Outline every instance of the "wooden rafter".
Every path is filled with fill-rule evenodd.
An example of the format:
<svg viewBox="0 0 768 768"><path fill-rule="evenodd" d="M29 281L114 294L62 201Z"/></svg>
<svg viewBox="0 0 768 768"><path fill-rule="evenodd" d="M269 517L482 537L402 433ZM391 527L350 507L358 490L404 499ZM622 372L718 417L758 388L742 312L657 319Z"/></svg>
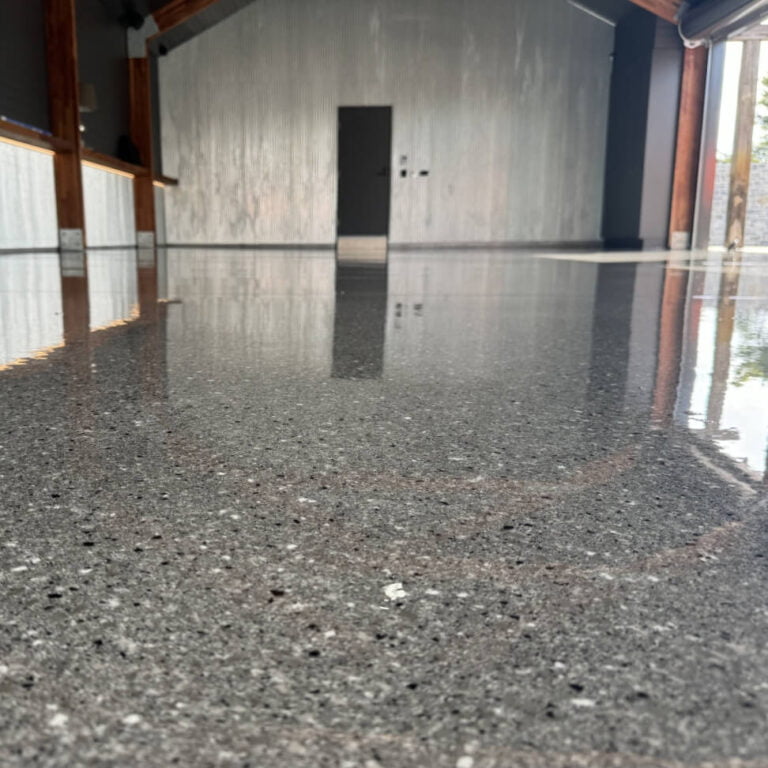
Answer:
<svg viewBox="0 0 768 768"><path fill-rule="evenodd" d="M676 23L676 15L679 11L682 4L682 0L630 0L635 4L671 23Z"/></svg>
<svg viewBox="0 0 768 768"><path fill-rule="evenodd" d="M59 229L85 231L85 219L81 167L81 153L76 16L74 0L46 0L45 11L45 23L49 92L49 105L52 133L62 143L55 149L54 168L58 221Z"/></svg>
<svg viewBox="0 0 768 768"><path fill-rule="evenodd" d="M158 34L161 34L185 22L193 16L218 2L220 0L171 0L163 6L152 15L158 28Z"/></svg>

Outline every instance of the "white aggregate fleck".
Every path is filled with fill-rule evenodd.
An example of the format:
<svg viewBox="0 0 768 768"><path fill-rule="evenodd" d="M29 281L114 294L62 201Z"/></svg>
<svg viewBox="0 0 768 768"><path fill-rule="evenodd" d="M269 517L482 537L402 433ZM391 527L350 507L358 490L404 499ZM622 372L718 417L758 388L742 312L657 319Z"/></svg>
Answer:
<svg viewBox="0 0 768 768"><path fill-rule="evenodd" d="M56 728L62 728L66 726L68 722L69 718L65 713L59 712L51 717L49 721L49 726Z"/></svg>
<svg viewBox="0 0 768 768"><path fill-rule="evenodd" d="M576 707L585 708L590 708L595 707L596 703L595 701L590 699L584 698L575 698L571 700L571 704Z"/></svg>
<svg viewBox="0 0 768 768"><path fill-rule="evenodd" d="M403 585L400 581L384 586L384 591L387 598L393 601L406 597L408 593L403 589Z"/></svg>

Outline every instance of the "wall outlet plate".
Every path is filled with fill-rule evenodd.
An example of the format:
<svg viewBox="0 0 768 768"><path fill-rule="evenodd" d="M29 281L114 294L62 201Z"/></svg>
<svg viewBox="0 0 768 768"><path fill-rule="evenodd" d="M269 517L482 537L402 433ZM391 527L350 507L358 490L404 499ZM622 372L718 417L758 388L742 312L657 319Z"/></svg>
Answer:
<svg viewBox="0 0 768 768"><path fill-rule="evenodd" d="M70 251L62 251L60 255L60 269L62 277L84 277L86 273L86 259L84 250L77 251L74 250Z"/></svg>
<svg viewBox="0 0 768 768"><path fill-rule="evenodd" d="M137 248L155 248L155 233L151 231L137 231Z"/></svg>
<svg viewBox="0 0 768 768"><path fill-rule="evenodd" d="M155 252L154 248L145 248L139 247L137 254L137 265L142 268L153 267L155 266Z"/></svg>
<svg viewBox="0 0 768 768"><path fill-rule="evenodd" d="M62 251L80 251L84 249L84 242L83 231L80 229L59 229L59 246Z"/></svg>

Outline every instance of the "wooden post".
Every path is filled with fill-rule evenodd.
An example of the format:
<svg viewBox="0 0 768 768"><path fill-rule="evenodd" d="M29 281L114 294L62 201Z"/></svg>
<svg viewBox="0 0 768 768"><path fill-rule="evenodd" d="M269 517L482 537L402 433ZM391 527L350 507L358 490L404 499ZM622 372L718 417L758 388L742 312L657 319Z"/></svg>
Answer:
<svg viewBox="0 0 768 768"><path fill-rule="evenodd" d="M60 249L65 250L81 250L85 244L85 219L82 184L77 42L76 29L75 0L45 0L45 24L51 129L55 137L61 141L61 146L55 150L54 166Z"/></svg>
<svg viewBox="0 0 768 768"><path fill-rule="evenodd" d="M743 43L741 67L738 91L737 114L731 170L726 226L726 246L739 248L743 247L752 152L752 138L754 127L756 107L760 52L760 40L751 40Z"/></svg>
<svg viewBox="0 0 768 768"><path fill-rule="evenodd" d="M689 249L691 245L696 198L703 118L703 113L707 79L708 50L704 47L685 50L680 95L678 124L669 231L669 247L673 249Z"/></svg>
<svg viewBox="0 0 768 768"><path fill-rule="evenodd" d="M149 59L146 55L142 58L132 58L128 59L129 71L130 131L132 140L138 149L141 159L141 163L149 173L136 176L134 180L134 193L135 219L137 234L137 243L139 247L155 247L155 213L153 179L154 167L152 139L151 75Z"/></svg>

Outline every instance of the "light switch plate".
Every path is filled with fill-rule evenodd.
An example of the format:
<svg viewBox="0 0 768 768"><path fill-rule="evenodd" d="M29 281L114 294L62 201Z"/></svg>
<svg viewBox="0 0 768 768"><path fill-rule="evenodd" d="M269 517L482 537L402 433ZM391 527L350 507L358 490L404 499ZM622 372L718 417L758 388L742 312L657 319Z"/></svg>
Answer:
<svg viewBox="0 0 768 768"><path fill-rule="evenodd" d="M155 233L151 231L137 231L137 248L155 248Z"/></svg>

